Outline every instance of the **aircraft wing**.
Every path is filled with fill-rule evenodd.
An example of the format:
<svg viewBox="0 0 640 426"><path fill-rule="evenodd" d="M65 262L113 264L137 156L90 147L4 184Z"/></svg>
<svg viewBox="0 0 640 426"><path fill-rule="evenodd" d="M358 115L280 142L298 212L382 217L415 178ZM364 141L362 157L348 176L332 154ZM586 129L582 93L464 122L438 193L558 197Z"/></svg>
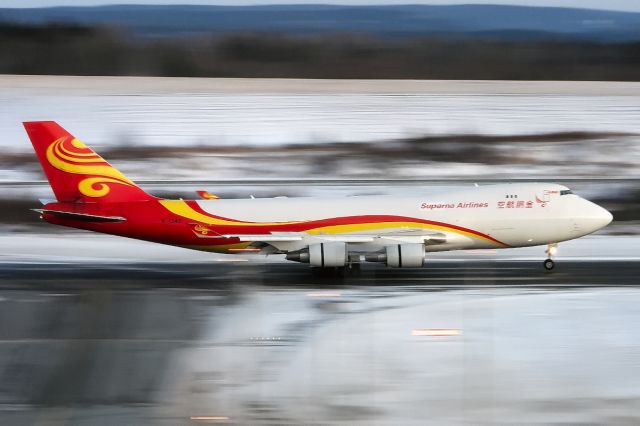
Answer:
<svg viewBox="0 0 640 426"><path fill-rule="evenodd" d="M269 244L276 243L286 243L303 242L314 243L325 242L366 243L380 241L381 239L393 241L406 242L422 242L428 244L440 244L446 242L446 235L442 233L423 229L408 229L384 231L364 234L310 234L302 232L273 232L269 234L230 234L219 236L225 238L237 238L241 241L261 242Z"/></svg>
<svg viewBox="0 0 640 426"><path fill-rule="evenodd" d="M276 242L290 242L303 241L311 238L324 241L338 241L355 243L356 242L372 242L374 237L367 235L353 235L346 234L342 235L326 234L316 234L312 235L300 232L302 233L291 233L281 234L277 233L265 234L232 234L224 235L225 238L237 238L243 241L263 242L267 243Z"/></svg>

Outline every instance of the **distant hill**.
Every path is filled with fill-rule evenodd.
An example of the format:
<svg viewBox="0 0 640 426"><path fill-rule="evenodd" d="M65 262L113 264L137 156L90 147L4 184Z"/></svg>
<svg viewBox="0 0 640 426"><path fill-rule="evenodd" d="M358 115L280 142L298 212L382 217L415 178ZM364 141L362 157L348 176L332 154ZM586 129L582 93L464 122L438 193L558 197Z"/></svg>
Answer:
<svg viewBox="0 0 640 426"><path fill-rule="evenodd" d="M0 21L23 24L68 23L125 27L139 36L149 37L206 32L222 33L239 32L274 32L294 34L314 34L332 32L363 32L388 37L410 37L434 35L512 40L553 39L610 42L640 41L640 13L564 8L487 5L461 5L443 6L421 5L366 6L310 5L230 6L213 6L177 5L173 6L135 5L111 5L90 7L63 7L16 9L0 8Z"/></svg>

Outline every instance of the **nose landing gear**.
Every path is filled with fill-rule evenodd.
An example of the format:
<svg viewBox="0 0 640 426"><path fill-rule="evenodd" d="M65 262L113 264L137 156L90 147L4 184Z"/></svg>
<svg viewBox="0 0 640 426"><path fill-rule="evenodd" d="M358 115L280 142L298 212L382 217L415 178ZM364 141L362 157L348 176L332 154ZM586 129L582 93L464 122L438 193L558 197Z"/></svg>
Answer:
<svg viewBox="0 0 640 426"><path fill-rule="evenodd" d="M551 270L555 267L555 262L551 259L549 258L544 261L543 265L545 269L550 271Z"/></svg>
<svg viewBox="0 0 640 426"><path fill-rule="evenodd" d="M548 257L543 263L544 268L549 271L550 271L555 268L555 263L552 258L556 253L557 251L557 243L547 244L546 254Z"/></svg>

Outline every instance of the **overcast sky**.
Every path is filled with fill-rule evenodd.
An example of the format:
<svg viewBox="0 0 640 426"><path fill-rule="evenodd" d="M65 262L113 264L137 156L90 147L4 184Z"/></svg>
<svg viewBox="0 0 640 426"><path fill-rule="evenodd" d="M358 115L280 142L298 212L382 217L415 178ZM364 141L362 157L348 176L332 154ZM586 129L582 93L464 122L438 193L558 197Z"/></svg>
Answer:
<svg viewBox="0 0 640 426"><path fill-rule="evenodd" d="M522 5L574 7L631 11L640 12L640 0L514 0L461 0L457 1L447 0L343 0L339 1L325 0L119 0L115 1L95 0L1 0L0 7L36 7L70 5L76 6L85 5L116 4L198 4L221 5L282 4L338 4L357 5L380 4L502 4Z"/></svg>

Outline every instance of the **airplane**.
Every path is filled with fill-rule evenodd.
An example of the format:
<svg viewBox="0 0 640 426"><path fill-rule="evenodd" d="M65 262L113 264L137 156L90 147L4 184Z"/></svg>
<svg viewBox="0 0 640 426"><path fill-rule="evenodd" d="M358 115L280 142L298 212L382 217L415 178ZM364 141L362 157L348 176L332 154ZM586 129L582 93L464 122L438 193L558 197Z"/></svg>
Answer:
<svg viewBox="0 0 640 426"><path fill-rule="evenodd" d="M382 263L395 268L423 268L428 253L455 250L499 249L547 245L544 268L552 271L557 243L581 237L606 227L614 218L607 210L575 194L566 186L550 183L496 184L429 193L421 191L412 196L357 196L337 198L287 197L239 199L220 199L200 190L200 200L162 199L147 193L91 149L53 121L34 121L23 123L56 199L36 210L43 220L53 224L203 251L233 254L244 253L283 254L287 260L306 263L315 268L358 268L361 261Z"/></svg>

